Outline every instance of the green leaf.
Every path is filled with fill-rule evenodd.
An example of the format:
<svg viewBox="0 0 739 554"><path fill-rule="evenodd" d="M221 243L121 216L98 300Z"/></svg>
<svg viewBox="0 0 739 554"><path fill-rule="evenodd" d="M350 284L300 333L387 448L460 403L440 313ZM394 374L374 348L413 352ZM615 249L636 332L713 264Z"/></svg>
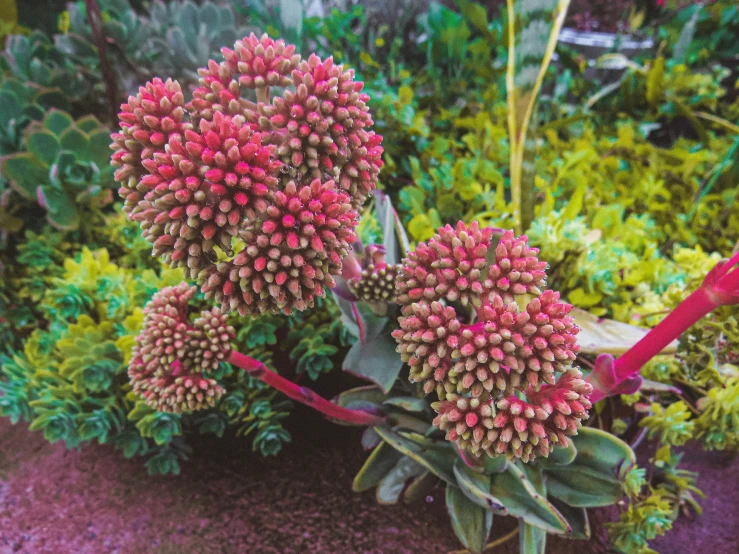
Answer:
<svg viewBox="0 0 739 554"><path fill-rule="evenodd" d="M403 366L400 356L396 351L397 342L387 333L383 332L366 343L356 342L349 351L343 363L344 370L373 382L380 386L384 392L389 392L396 380Z"/></svg>
<svg viewBox="0 0 739 554"><path fill-rule="evenodd" d="M389 398L383 402L384 405L393 406L400 408L406 411L420 413L427 412L431 406L423 399L412 397L399 396Z"/></svg>
<svg viewBox="0 0 739 554"><path fill-rule="evenodd" d="M487 15L485 7L475 2L468 0L456 0L460 10L465 17L466 21L475 27L484 34L488 35L488 24Z"/></svg>
<svg viewBox="0 0 739 554"><path fill-rule="evenodd" d="M538 527L526 523L521 519L519 522L519 534L520 554L544 554L546 546L546 531Z"/></svg>
<svg viewBox="0 0 739 554"><path fill-rule="evenodd" d="M109 165L111 156L110 143L111 143L110 134L107 130L101 130L91 133L89 136L89 159L98 165L101 169Z"/></svg>
<svg viewBox="0 0 739 554"><path fill-rule="evenodd" d="M58 110L51 110L46 116L44 120L44 126L54 134L59 135L66 129L73 124L73 119L68 113Z"/></svg>
<svg viewBox="0 0 739 554"><path fill-rule="evenodd" d="M90 145L89 137L83 132L75 127L64 130L60 136L61 143L63 148L72 152L79 158L83 159L87 159Z"/></svg>
<svg viewBox="0 0 739 554"><path fill-rule="evenodd" d="M479 473L474 471L465 464L462 460L458 459L454 465L454 473L460 490L472 501L486 509L494 511L500 515L507 515L507 511L501 501L490 494L491 476Z"/></svg>
<svg viewBox="0 0 739 554"><path fill-rule="evenodd" d="M646 98L650 108L656 110L663 101L665 96L665 61L664 57L660 57L654 60L652 68L648 71L646 91Z"/></svg>
<svg viewBox="0 0 739 554"><path fill-rule="evenodd" d="M607 433L597 429L582 428L576 437L571 439L576 445L577 455L571 464L559 467L551 466L546 468L547 486L549 494L575 507L595 507L613 504L623 497L622 481L626 473L635 463L635 455L626 443Z"/></svg>
<svg viewBox="0 0 739 554"><path fill-rule="evenodd" d="M571 534L563 535L567 538L578 539L589 539L591 535L589 521L586 509L573 507L554 497L548 499L563 516L570 526L572 530Z"/></svg>
<svg viewBox="0 0 739 554"><path fill-rule="evenodd" d="M10 155L0 159L0 172L21 195L29 199L35 198L37 187L45 184L48 180L48 169L36 159L34 155L28 152L23 152Z"/></svg>
<svg viewBox="0 0 739 554"><path fill-rule="evenodd" d="M334 401L339 405L351 409L355 409L360 404L365 405L370 404L379 408L383 401L387 398L387 394L374 385L368 385L357 387L344 391L335 397Z"/></svg>
<svg viewBox="0 0 739 554"><path fill-rule="evenodd" d="M419 437L414 440L383 427L374 427L375 431L391 446L420 464L448 483L455 484L456 480L454 475L453 468L457 455L452 445L447 442L437 442Z"/></svg>
<svg viewBox="0 0 739 554"><path fill-rule="evenodd" d="M401 496L408 480L418 476L424 473L424 468L419 464L410 458L402 456L384 478L380 482L377 487L376 496L378 503L383 504L393 504L397 503Z"/></svg>
<svg viewBox="0 0 739 554"><path fill-rule="evenodd" d="M511 515L524 519L527 523L537 526L554 533L565 533L569 531L569 526L560 513L535 488L517 466L509 463L505 471L491 476L491 484L490 493L501 501Z"/></svg>
<svg viewBox="0 0 739 554"><path fill-rule="evenodd" d="M425 471L424 473L413 480L407 487L403 495L403 499L405 503L412 503L419 502L426 499L438 483L438 479L431 471Z"/></svg>
<svg viewBox="0 0 739 554"><path fill-rule="evenodd" d="M64 190L51 187L41 187L38 192L38 196L47 210L47 218L50 224L61 230L69 230L76 229L79 225L79 215L76 209L75 203L72 201Z"/></svg>
<svg viewBox="0 0 739 554"><path fill-rule="evenodd" d="M365 463L355 477L352 488L355 492L363 492L377 485L393 468L404 455L385 442L381 442L372 452L365 462Z"/></svg>
<svg viewBox="0 0 739 554"><path fill-rule="evenodd" d="M468 499L460 489L451 485L446 486L446 504L455 534L467 549L474 553L481 553L484 549L492 527L493 517L492 512L481 507Z"/></svg>
<svg viewBox="0 0 739 554"><path fill-rule="evenodd" d="M570 440L565 448L556 444L550 452L548 458L542 458L539 462L545 469L550 466L565 466L570 464L574 461L577 454L577 450L572 440Z"/></svg>
<svg viewBox="0 0 739 554"><path fill-rule="evenodd" d="M44 165L49 166L53 163L61 147L60 141L56 135L47 130L40 130L30 133L26 141L28 150Z"/></svg>

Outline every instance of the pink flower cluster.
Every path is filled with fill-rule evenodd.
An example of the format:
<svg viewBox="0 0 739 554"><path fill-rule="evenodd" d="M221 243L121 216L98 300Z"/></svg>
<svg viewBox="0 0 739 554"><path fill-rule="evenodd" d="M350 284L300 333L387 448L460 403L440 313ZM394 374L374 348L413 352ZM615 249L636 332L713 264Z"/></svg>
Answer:
<svg viewBox="0 0 739 554"><path fill-rule="evenodd" d="M171 412L194 411L214 406L215 402L223 395L224 389L209 375L218 367L219 363L226 360L231 350L230 342L234 339L234 329L227 324L226 317L218 308L201 312L191 323L188 318L188 303L197 290L184 282L174 287L166 287L155 294L145 308L143 328L136 340L128 370L128 374L134 391L145 399L147 404L158 411Z"/></svg>
<svg viewBox="0 0 739 554"><path fill-rule="evenodd" d="M202 287L203 292L220 300L223 311L238 310L242 315L307 309L341 271L342 261L354 241L359 209L375 188L382 161L381 137L371 130L372 121L362 83L354 80L353 71L313 55L303 61L292 46L265 36L252 35L237 42L233 51L223 48L223 62L212 61L200 71L200 82L188 104L177 81L154 79L121 107L120 132L112 134L113 162L128 217L141 224L145 238L153 244L153 253L174 267L183 267ZM286 87L281 95L270 97L271 87Z"/></svg>
<svg viewBox="0 0 739 554"><path fill-rule="evenodd" d="M493 229L459 223L454 227L447 225L426 243L422 243L403 261L398 286L402 315L399 319L400 328L393 332L402 357L410 366L410 380L422 383L426 392L436 391L441 402L433 404L438 414L434 424L447 432L447 437L472 453L504 454L528 461L538 455L546 456L554 445L567 445L567 436L574 435L591 405L588 398L592 388L572 366L578 351L576 335L579 330L570 315L571 305L561 302L557 292L545 290L546 264L537 259L538 250L530 247L525 236L515 237L512 231L504 232L497 245L493 246Z"/></svg>

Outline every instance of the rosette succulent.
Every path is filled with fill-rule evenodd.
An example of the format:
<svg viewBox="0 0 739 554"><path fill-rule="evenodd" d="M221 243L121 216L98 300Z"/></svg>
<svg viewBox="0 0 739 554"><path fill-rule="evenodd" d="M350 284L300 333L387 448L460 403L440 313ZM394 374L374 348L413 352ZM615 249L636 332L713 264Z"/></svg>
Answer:
<svg viewBox="0 0 739 554"><path fill-rule="evenodd" d="M74 121L68 113L57 110L50 110L41 122L34 122L26 129L23 144L25 151L15 153L2 158L0 166L3 175L17 192L26 199L35 200L46 210L49 223L61 229L77 229L81 220L80 207L94 208L112 202L113 172L109 162L109 132L92 115Z"/></svg>
<svg viewBox="0 0 739 554"><path fill-rule="evenodd" d="M398 303L403 307L398 329L393 332L402 359L410 365L410 380L421 383L426 393L436 390L440 401L432 405L438 414L433 424L447 431L447 438L473 454L504 454L527 461L537 456L547 456L554 445L567 446L569 437L576 434L581 421L587 417L591 404L588 398L592 388L572 364L579 350L576 340L578 329L569 313L573 306L560 301L558 292L544 289L546 263L538 260L537 249L529 247L526 236L515 237L512 231L505 231L495 246L493 242L494 229L459 223L454 227L447 225L426 243L422 243L403 260L398 281Z"/></svg>
<svg viewBox="0 0 739 554"><path fill-rule="evenodd" d="M381 138L369 128L372 124L361 83L354 80L353 71L314 56L303 62L293 46L265 36L251 35L237 42L233 50L223 48L223 62L210 61L200 72L200 83L187 103L178 82L157 79L147 84L121 108L121 131L112 135L116 176L129 218L140 223L146 239L153 243L153 254L164 258L172 266L186 268L208 297L216 297L224 311L238 310L241 315L298 311L312 306L316 296L323 296L325 287L332 287L354 240L359 208L374 188L381 163ZM271 98L274 87L283 94Z"/></svg>

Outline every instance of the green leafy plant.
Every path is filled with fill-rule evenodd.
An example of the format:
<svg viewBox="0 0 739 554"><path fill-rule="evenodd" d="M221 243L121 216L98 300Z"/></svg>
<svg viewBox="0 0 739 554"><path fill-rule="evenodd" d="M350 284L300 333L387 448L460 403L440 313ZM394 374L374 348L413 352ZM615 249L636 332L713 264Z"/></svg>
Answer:
<svg viewBox="0 0 739 554"><path fill-rule="evenodd" d="M112 201L111 191L113 170L108 163L109 157L108 153L109 133L94 117L86 117L75 121L65 112L54 110L47 113L43 121L31 125L26 129L23 145L27 151L10 154L2 159L2 173L17 192L26 199L35 200L46 210L49 223L61 229L76 229L80 224L79 205L94 209Z"/></svg>

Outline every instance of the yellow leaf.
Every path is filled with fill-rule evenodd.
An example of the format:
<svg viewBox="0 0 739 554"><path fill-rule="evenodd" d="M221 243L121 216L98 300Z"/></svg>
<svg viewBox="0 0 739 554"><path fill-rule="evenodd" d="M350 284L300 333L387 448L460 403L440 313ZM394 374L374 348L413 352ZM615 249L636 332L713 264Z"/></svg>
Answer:
<svg viewBox="0 0 739 554"><path fill-rule="evenodd" d="M0 0L0 18L6 25L11 26L15 26L16 23L17 25L18 17L16 0Z"/></svg>
<svg viewBox="0 0 739 554"><path fill-rule="evenodd" d="M400 87L398 94L399 98L399 102L402 107L409 105L412 101L414 96L413 89L410 87L405 85Z"/></svg>

